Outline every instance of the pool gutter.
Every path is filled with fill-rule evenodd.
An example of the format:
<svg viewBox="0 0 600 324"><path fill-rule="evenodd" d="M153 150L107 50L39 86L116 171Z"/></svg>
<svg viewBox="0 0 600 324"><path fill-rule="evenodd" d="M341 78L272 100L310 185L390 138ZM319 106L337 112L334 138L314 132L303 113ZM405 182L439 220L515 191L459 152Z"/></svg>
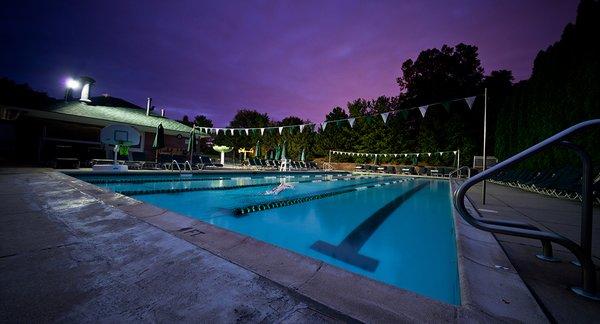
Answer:
<svg viewBox="0 0 600 324"><path fill-rule="evenodd" d="M79 190L146 222L270 280L287 289L298 296L323 306L324 310L342 315L347 320L354 320L362 322L433 322L494 321L547 322L546 318L493 236L486 232L478 231L462 220L454 210L454 218L462 305L456 306L437 301L413 292L382 283L347 271L318 260L194 219L115 193L106 191L96 186L60 173L55 172L57 180L66 182Z"/></svg>

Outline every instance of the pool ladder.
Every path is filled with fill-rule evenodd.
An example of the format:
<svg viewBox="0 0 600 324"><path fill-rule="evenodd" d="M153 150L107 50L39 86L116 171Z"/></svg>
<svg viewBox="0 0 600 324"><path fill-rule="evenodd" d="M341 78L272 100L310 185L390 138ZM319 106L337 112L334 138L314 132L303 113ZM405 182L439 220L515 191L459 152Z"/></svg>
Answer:
<svg viewBox="0 0 600 324"><path fill-rule="evenodd" d="M572 291L579 295L595 301L600 301L600 297L596 285L596 268L592 259L592 234L593 212L593 169L590 155L580 146L564 139L589 128L600 126L600 119L594 119L577 124L562 131L486 170L466 180L454 193L453 203L462 218L474 227L489 232L541 240L543 253L537 257L546 261L554 262L559 261L553 257L551 242L566 248L577 257L577 262L571 262L581 267L582 287L571 287ZM498 172L526 159L531 156L555 145L559 145L574 151L579 157L582 162L583 173L580 244L579 244L555 232L540 229L530 224L515 222L488 220L473 217L465 205L466 194L469 189L477 183L490 178Z"/></svg>
<svg viewBox="0 0 600 324"><path fill-rule="evenodd" d="M187 170L189 166L189 171L191 171L193 170L191 165L189 161L186 160L183 164L183 170L181 168L180 164L175 160L173 160L170 164L170 169L171 171L175 171L174 166L175 165L180 173Z"/></svg>

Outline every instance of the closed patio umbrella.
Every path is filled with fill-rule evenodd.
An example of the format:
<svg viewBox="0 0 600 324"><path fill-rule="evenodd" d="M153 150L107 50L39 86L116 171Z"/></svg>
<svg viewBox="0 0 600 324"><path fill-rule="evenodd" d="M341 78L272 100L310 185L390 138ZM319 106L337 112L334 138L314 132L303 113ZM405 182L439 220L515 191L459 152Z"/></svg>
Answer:
<svg viewBox="0 0 600 324"><path fill-rule="evenodd" d="M196 138L195 127L192 127L192 129L190 133L190 136L187 149L190 155L190 163L193 163L193 154L195 150L196 146Z"/></svg>
<svg viewBox="0 0 600 324"><path fill-rule="evenodd" d="M260 157L261 155L261 150L260 141L257 141L255 149L255 157Z"/></svg>
<svg viewBox="0 0 600 324"><path fill-rule="evenodd" d="M158 153L160 149L165 147L164 130L162 123L157 126L157 128L154 140L152 145L152 149L155 150L156 154L155 159L156 157L156 163L158 159Z"/></svg>
<svg viewBox="0 0 600 324"><path fill-rule="evenodd" d="M274 160L280 160L281 156L281 146L278 144L275 150L275 155Z"/></svg>

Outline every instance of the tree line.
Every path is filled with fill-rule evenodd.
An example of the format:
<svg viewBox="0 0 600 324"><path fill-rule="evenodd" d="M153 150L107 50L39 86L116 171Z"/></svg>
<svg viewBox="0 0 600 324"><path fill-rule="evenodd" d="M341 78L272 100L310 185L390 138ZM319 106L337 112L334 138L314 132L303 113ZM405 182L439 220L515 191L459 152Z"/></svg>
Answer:
<svg viewBox="0 0 600 324"><path fill-rule="evenodd" d="M472 165L473 155L482 155L483 135L483 92L487 87L487 140L488 154L503 160L567 127L582 121L600 117L600 55L597 38L600 27L600 3L590 0L582 0L579 5L576 22L566 26L560 40L536 56L531 78L514 84L512 71L500 70L485 74L475 45L460 44L424 50L416 58L404 61L397 79L399 94L391 97L383 96L370 100L360 98L334 108L323 117L327 121L363 116L372 116L357 120L352 128L347 122L329 124L324 130L306 129L301 134L296 130L279 135L277 131L263 135L216 135L211 141L220 145L251 148L260 140L262 148L269 148L286 141L289 157L296 158L304 148L310 157L326 157L329 150L380 153L423 152L461 150L461 165ZM227 127L262 127L301 124L311 122L295 116L287 117L280 121L272 120L268 114L249 109L241 109ZM536 169L579 164L577 157L565 150L551 150L522 163L523 167ZM418 110L405 113L391 114L385 124L379 115L384 112L472 96L478 96L471 110L461 101L430 107L423 119ZM420 156L418 160L387 157L378 161L407 164L456 165L453 156ZM599 132L588 134L574 139L585 146L597 163L600 152L595 147ZM342 162L373 162L363 157L336 156L334 160ZM212 122L204 116L196 116L194 121L198 126L213 127ZM192 123L185 117L183 122Z"/></svg>

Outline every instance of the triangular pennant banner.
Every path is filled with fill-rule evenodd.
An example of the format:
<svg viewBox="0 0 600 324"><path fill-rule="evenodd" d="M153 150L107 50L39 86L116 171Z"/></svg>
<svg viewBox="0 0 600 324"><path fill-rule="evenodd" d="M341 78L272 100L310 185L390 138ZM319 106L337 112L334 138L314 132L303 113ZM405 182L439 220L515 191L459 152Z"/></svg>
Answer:
<svg viewBox="0 0 600 324"><path fill-rule="evenodd" d="M299 129L300 133L302 133L305 126L304 124L300 125L299 124Z"/></svg>
<svg viewBox="0 0 600 324"><path fill-rule="evenodd" d="M260 128L260 132L261 136L264 135L265 128Z"/></svg>
<svg viewBox="0 0 600 324"><path fill-rule="evenodd" d="M351 128L352 128L354 124L356 119L354 118L349 118L348 121Z"/></svg>
<svg viewBox="0 0 600 324"><path fill-rule="evenodd" d="M381 116L383 120L384 124L386 124L389 113L390 112L385 112L387 113L382 113Z"/></svg>
<svg viewBox="0 0 600 324"><path fill-rule="evenodd" d="M421 106L420 105L419 110L421 113L422 117L425 117L426 111L427 113L428 106Z"/></svg>
<svg viewBox="0 0 600 324"><path fill-rule="evenodd" d="M279 134L281 135L283 131L283 127L279 127Z"/></svg>
<svg viewBox="0 0 600 324"><path fill-rule="evenodd" d="M476 96L470 96L472 97L468 97L464 99L469 109L471 109L475 99L476 99Z"/></svg>
<svg viewBox="0 0 600 324"><path fill-rule="evenodd" d="M326 130L325 129L327 125L327 122L323 122L322 125L322 130Z"/></svg>
<svg viewBox="0 0 600 324"><path fill-rule="evenodd" d="M245 129L245 132L248 137L249 134L249 129Z"/></svg>
<svg viewBox="0 0 600 324"><path fill-rule="evenodd" d="M234 129L230 129L231 135L234 135Z"/></svg>

